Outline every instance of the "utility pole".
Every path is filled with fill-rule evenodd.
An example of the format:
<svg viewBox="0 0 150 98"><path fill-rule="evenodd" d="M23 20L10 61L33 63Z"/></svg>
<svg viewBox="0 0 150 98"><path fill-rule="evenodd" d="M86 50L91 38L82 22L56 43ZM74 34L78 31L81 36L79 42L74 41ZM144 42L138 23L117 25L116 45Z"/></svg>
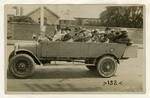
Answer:
<svg viewBox="0 0 150 98"><path fill-rule="evenodd" d="M44 8L45 7L41 6L40 11L40 28L41 32L40 33L42 34L40 34L43 38L45 36L46 28L46 26L44 24Z"/></svg>
<svg viewBox="0 0 150 98"><path fill-rule="evenodd" d="M44 8L45 7L41 6L40 11L40 26L43 26L44 24Z"/></svg>

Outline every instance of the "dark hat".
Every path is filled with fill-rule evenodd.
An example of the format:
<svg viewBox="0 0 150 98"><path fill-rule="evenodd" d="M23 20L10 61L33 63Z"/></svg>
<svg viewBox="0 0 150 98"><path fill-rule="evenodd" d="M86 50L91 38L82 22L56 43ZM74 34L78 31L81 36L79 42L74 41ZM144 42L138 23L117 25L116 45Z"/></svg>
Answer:
<svg viewBox="0 0 150 98"><path fill-rule="evenodd" d="M67 30L71 31L72 30L68 27L66 27L65 30Z"/></svg>
<svg viewBox="0 0 150 98"><path fill-rule="evenodd" d="M111 30L109 27L107 27L106 26L105 31Z"/></svg>

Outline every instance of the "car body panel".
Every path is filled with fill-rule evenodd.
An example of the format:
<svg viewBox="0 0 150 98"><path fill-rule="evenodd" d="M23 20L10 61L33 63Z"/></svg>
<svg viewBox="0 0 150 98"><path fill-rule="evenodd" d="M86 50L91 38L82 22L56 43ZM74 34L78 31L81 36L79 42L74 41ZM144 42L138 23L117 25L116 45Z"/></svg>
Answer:
<svg viewBox="0 0 150 98"><path fill-rule="evenodd" d="M76 59L80 59L80 58L84 59L91 58L97 58L104 55L112 55L116 57L118 59L120 59L124 57L134 57L136 56L131 56L129 52L133 51L135 48L133 50L128 47L131 47L123 44L113 43L94 43L76 42L60 42L58 41L54 42L45 40L41 40L39 43L38 41L22 42L23 43L19 42L19 43L15 45L18 45L18 51L20 50L29 51L39 60L44 59L51 60L51 59L53 60L58 59L56 60L61 60L61 58L65 58L65 60Z"/></svg>
<svg viewBox="0 0 150 98"><path fill-rule="evenodd" d="M104 54L110 54L114 55L118 58L122 58L121 57L123 54L127 46L122 44L112 43L93 43L77 42L54 42L48 41L47 41L40 42L40 45L38 47L37 51L39 55L37 56L44 57L54 57L58 58L63 57L70 58L68 57L77 58L93 58L98 57Z"/></svg>
<svg viewBox="0 0 150 98"><path fill-rule="evenodd" d="M137 49L136 48L138 47L134 46L128 46L125 51L123 57L124 58L132 58L137 57Z"/></svg>

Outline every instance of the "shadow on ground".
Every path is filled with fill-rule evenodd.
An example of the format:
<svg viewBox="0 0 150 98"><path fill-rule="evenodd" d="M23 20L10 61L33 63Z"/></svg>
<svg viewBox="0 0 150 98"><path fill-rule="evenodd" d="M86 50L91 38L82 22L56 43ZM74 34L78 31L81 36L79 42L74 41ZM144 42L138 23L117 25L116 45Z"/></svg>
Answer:
<svg viewBox="0 0 150 98"><path fill-rule="evenodd" d="M58 79L64 78L62 79L67 78L92 78L92 77L94 78L99 77L97 73L93 71L89 71L88 69L83 66L84 67L77 68L79 67L70 68L72 67L66 68L68 67L62 68L57 67L53 68L49 67L44 68L46 67L36 68L36 69L34 73L31 77L28 77L28 79L46 79L50 78L55 79L60 78ZM9 73L7 73L7 78L9 79L13 79L14 77Z"/></svg>

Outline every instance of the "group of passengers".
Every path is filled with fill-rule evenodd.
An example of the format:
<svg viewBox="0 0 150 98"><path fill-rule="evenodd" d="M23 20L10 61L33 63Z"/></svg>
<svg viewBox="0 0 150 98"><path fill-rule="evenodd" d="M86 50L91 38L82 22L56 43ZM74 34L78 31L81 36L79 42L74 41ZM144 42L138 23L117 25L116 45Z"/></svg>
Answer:
<svg viewBox="0 0 150 98"><path fill-rule="evenodd" d="M51 36L46 35L43 33L42 32L39 39L38 37L38 39L54 41L58 41L73 42L93 42L110 43L117 43L129 45L132 45L132 42L128 36L128 32L126 28L124 28L116 30L112 28L106 27L105 30L101 31L99 29L95 29L91 30L79 27L74 27L72 28L68 27L64 27L66 28L62 28L57 30L56 31L53 36L49 35ZM36 39L36 37L37 36L33 35L33 38Z"/></svg>
<svg viewBox="0 0 150 98"><path fill-rule="evenodd" d="M74 42L95 42L110 43L119 43L129 45L133 44L132 43L128 36L128 32L126 28L123 28L119 30L115 30L108 27L106 27L104 31L101 31L98 29L89 30L84 28L74 28L72 29L68 27L64 27L66 28L59 29L52 38L51 40L54 41L59 41Z"/></svg>

